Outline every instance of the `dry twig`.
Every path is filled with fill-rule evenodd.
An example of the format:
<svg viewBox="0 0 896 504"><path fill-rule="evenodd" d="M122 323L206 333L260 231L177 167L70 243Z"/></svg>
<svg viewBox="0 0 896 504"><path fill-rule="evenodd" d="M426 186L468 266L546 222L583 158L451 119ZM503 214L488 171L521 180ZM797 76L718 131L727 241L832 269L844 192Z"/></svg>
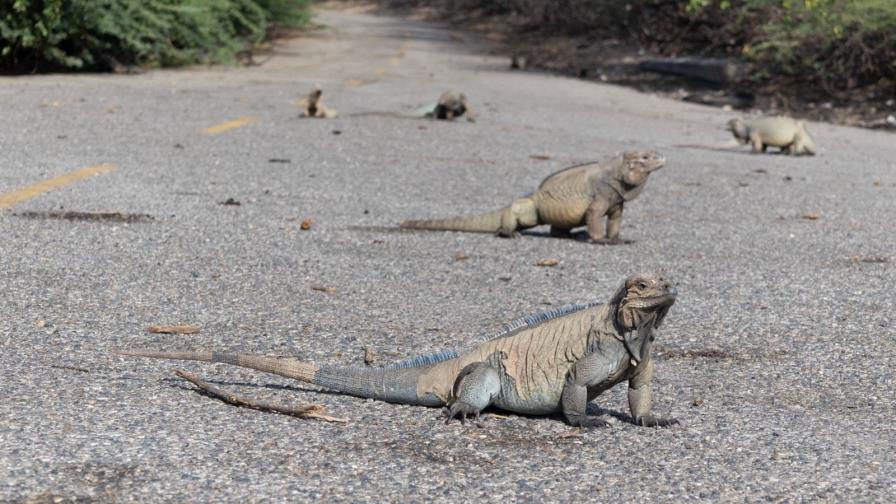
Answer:
<svg viewBox="0 0 896 504"><path fill-rule="evenodd" d="M289 406L276 403L248 398L219 388L204 381L193 374L181 369L174 369L176 375L190 382L207 395L218 399L235 406L246 407L258 410L275 412L305 418L317 419L332 422L347 423L348 419L332 417L321 413L326 409L321 405L311 405Z"/></svg>

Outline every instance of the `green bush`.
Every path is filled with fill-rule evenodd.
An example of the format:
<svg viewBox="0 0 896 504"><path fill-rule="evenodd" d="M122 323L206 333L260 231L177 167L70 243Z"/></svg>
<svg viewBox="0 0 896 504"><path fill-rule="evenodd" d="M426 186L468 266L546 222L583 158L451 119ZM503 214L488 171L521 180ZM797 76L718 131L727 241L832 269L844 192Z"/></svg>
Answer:
<svg viewBox="0 0 896 504"><path fill-rule="evenodd" d="M832 94L873 83L883 78L896 79L896 0L747 0L747 7L763 16L752 20L757 23L765 20L754 39L741 48L745 57L756 62L759 70L756 77L765 79L782 75L796 79L817 82Z"/></svg>
<svg viewBox="0 0 896 504"><path fill-rule="evenodd" d="M664 54L734 55L753 62L756 70L751 74L757 84L785 81L818 85L830 94L841 96L846 91L886 79L896 80L896 0L379 0L390 5L436 5L445 11L458 12L474 9L490 12L512 13L526 28L567 35L585 34L595 38L626 36L637 39L644 48Z"/></svg>
<svg viewBox="0 0 896 504"><path fill-rule="evenodd" d="M30 71L68 69L98 70L110 68L110 61L128 65L173 66L200 62L231 62L240 52L248 50L263 40L272 24L296 28L308 21L308 0L0 0L0 71Z"/></svg>

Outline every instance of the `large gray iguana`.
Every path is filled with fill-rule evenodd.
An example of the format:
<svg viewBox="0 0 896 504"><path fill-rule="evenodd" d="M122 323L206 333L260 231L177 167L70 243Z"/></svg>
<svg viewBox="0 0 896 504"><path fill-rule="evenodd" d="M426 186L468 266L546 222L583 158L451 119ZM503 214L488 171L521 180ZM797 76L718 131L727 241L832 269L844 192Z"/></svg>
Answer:
<svg viewBox="0 0 896 504"><path fill-rule="evenodd" d="M445 230L494 233L504 237L516 236L518 230L546 224L550 225L552 236L569 236L572 229L586 224L589 237L592 243L609 244L622 243L619 234L624 204L640 194L650 174L664 166L665 160L654 152L631 151L603 161L569 167L554 173L543 180L534 193L516 200L509 206L500 210L473 216L426 220L409 220L401 223L399 227L409 229ZM607 217L606 234L604 233L603 216Z"/></svg>
<svg viewBox="0 0 896 504"><path fill-rule="evenodd" d="M736 118L729 121L726 128L731 132L740 144L751 144L753 153L765 152L768 146L779 147L782 152L793 155L814 155L816 151L816 145L806 129L804 122L785 117L759 117L746 119Z"/></svg>
<svg viewBox="0 0 896 504"><path fill-rule="evenodd" d="M412 358L391 366L375 367L318 365L293 359L203 351L166 352L128 351L123 355L224 363L285 376L350 395L398 403L436 407L447 405L448 419L476 415L489 406L522 414L543 415L561 411L573 426L606 426L606 421L585 415L587 403L620 382L627 381L629 405L634 423L644 426L666 426L678 422L651 416L652 346L655 334L675 299L676 291L668 281L658 276L641 274L629 277L608 303L583 305L513 322L509 330L459 355L449 352Z"/></svg>

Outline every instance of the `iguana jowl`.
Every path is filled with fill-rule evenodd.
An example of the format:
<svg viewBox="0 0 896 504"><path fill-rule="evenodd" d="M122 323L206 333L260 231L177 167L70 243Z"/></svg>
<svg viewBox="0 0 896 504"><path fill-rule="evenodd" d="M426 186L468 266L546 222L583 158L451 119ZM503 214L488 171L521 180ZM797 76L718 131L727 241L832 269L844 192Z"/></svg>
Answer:
<svg viewBox="0 0 896 504"><path fill-rule="evenodd" d="M502 335L487 341L460 355L449 353L423 356L382 368L317 365L292 359L205 351L171 352L129 351L123 355L225 363L281 375L358 397L372 398L391 402L435 407L447 405L449 418L476 415L489 406L524 414L543 415L561 411L572 426L604 426L607 422L586 415L586 406L589 401L620 382L627 381L629 405L634 423L645 426L671 425L675 420L651 416L651 382L653 371L651 349L655 333L676 298L676 290L662 277L642 274L629 277L607 304L581 305L565 313L533 318Z"/></svg>
<svg viewBox="0 0 896 504"><path fill-rule="evenodd" d="M550 225L552 236L568 236L573 228L586 225L589 238L593 243L612 244L622 243L619 234L624 204L640 194L650 174L664 166L665 160L654 152L631 151L600 162L574 166L558 171L544 179L534 193L516 200L509 206L500 210L473 216L426 220L409 220L401 223L399 227L409 229L445 230L494 233L504 237L516 236L518 230L546 224ZM603 223L603 217L607 217L606 232Z"/></svg>

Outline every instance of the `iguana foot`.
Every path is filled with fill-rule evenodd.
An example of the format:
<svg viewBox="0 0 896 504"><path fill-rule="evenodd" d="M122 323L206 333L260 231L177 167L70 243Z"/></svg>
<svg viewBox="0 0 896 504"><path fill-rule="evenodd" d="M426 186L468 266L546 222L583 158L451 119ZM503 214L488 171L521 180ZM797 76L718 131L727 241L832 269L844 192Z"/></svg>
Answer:
<svg viewBox="0 0 896 504"><path fill-rule="evenodd" d="M677 419L671 418L659 418L652 415L647 415L645 416L635 417L633 423L640 426L649 427L666 427L679 424L680 423Z"/></svg>
<svg viewBox="0 0 896 504"><path fill-rule="evenodd" d="M473 406L469 404L461 402L455 402L445 409L444 416L447 416L445 423L447 424L451 422L455 417L459 417L460 423L464 426L467 415L474 417L477 422L476 426L479 426L478 421L480 417L481 410L477 409Z"/></svg>
<svg viewBox="0 0 896 504"><path fill-rule="evenodd" d="M610 424L606 421L602 419L594 417L590 417L582 415L577 415L575 416L567 416L568 423L572 426L586 428L605 428L610 427Z"/></svg>

